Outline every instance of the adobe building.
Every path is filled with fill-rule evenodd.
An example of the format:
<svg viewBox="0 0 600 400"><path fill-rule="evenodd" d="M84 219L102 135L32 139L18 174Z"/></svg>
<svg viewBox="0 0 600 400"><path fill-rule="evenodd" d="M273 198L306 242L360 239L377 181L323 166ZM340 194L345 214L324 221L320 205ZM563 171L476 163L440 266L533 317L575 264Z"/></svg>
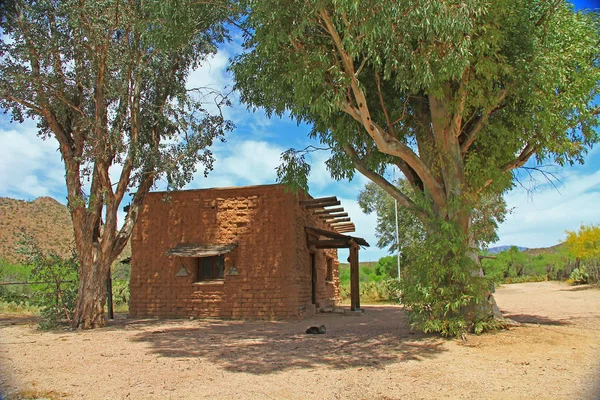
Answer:
<svg viewBox="0 0 600 400"><path fill-rule="evenodd" d="M333 306L339 301L339 288L337 248L350 247L352 310L360 308L358 293L358 250L360 245L368 246L365 240L343 234L354 231L354 226L342 208L330 208L341 204L335 197L314 199L302 192L296 194L279 185L191 190L173 192L167 197L165 192L148 193L132 236L132 247L129 315L136 317L192 317L259 318L286 318L301 317L315 313L319 308Z"/></svg>

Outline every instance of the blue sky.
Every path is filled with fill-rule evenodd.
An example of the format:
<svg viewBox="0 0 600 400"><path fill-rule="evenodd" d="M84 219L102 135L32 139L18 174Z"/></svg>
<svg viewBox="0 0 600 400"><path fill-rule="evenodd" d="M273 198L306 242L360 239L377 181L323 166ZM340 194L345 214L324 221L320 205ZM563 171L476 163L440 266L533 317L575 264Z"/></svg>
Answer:
<svg viewBox="0 0 600 400"><path fill-rule="evenodd" d="M581 223L600 223L600 145L589 152L584 165L555 169L560 182L554 187L543 182L537 185L523 181L533 192L518 186L506 195L507 204L512 211L500 227L498 245L514 244L527 247L547 247L564 240L566 230L576 230ZM204 188L275 183L276 177L275 169L278 165L281 152L291 147L302 148L313 143L306 137L310 127L297 124L288 118L267 118L261 111L251 112L235 100L234 106L226 111L226 116L234 122L237 128L227 137L227 143L217 143L213 149L216 159L214 169L206 179L200 170L187 188ZM0 115L0 196L29 200L42 196L50 196L66 204L66 191L64 181L64 168L54 140L43 140L38 137L34 121L27 121L23 124L9 123L8 115ZM358 173L353 181L333 181L324 165L327 155L324 151L311 154L312 171L309 180L310 192L313 197L337 195L357 227L354 235L364 237L372 246L359 254L362 261L376 260L387 253L377 248L375 235L376 215L364 215L357 205L356 196L368 181ZM208 86L216 88L230 87L232 82L226 68L229 59L239 48L237 43L223 45L217 55L190 76L189 87ZM576 8L600 7L597 0L575 0ZM340 250L339 259L344 260L348 255Z"/></svg>

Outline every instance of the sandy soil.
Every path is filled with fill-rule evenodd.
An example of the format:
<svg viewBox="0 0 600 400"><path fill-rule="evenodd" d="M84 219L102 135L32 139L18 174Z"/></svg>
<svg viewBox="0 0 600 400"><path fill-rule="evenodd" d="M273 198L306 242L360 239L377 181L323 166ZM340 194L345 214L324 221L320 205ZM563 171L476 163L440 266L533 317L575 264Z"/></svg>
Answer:
<svg viewBox="0 0 600 400"><path fill-rule="evenodd" d="M248 399L533 399L600 399L600 290L574 288L554 282L505 285L497 291L497 300L503 312L523 325L493 334L467 337L467 342L411 333L403 321L404 313L400 306L367 306L363 316L322 314L303 321L273 322L261 321L117 320L104 329L85 332L62 331L40 332L32 319L5 315L0 316L0 385L6 399L40 395L52 398L111 399L198 399L203 398ZM305 327L322 324L328 326L326 335L304 335Z"/></svg>

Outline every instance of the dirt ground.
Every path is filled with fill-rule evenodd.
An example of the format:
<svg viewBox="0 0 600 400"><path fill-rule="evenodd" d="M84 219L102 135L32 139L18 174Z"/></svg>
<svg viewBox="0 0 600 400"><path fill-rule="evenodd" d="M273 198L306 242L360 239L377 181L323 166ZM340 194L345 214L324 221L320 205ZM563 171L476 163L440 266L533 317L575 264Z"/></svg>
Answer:
<svg viewBox="0 0 600 400"><path fill-rule="evenodd" d="M321 314L307 320L286 322L203 320L118 320L101 330L81 332L65 331L43 332L36 329L34 319L0 314L0 390L7 399L31 396L85 399L354 399L600 399L600 290L567 286L556 282L505 285L498 290L496 296L502 312L523 325L493 334L468 337L466 342L413 333L407 329L402 308L395 306L365 306L366 312L360 316ZM303 332L309 325L327 325L326 335L307 335Z"/></svg>

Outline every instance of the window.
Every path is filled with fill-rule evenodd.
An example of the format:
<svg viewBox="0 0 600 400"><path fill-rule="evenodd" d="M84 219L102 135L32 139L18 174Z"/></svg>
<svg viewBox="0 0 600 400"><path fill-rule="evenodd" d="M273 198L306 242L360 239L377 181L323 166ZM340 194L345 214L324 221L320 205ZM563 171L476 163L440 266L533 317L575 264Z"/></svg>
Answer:
<svg viewBox="0 0 600 400"><path fill-rule="evenodd" d="M327 268L326 281L331 282L333 281L333 258L327 258Z"/></svg>
<svg viewBox="0 0 600 400"><path fill-rule="evenodd" d="M214 280L220 280L224 279L224 257L221 255L217 256L213 256L209 257L198 258L197 275L197 281Z"/></svg>

